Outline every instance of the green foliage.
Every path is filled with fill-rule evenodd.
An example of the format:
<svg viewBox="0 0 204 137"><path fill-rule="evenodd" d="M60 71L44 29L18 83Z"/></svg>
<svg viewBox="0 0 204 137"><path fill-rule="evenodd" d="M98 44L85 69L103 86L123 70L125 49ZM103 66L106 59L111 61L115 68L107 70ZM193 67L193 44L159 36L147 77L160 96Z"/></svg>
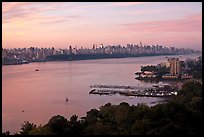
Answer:
<svg viewBox="0 0 204 137"><path fill-rule="evenodd" d="M4 132L3 131L2 135L10 135L10 132L8 131Z"/></svg>
<svg viewBox="0 0 204 137"><path fill-rule="evenodd" d="M145 66L141 68L141 71L155 71L153 72L157 71L157 67L152 65L150 66Z"/></svg>
<svg viewBox="0 0 204 137"><path fill-rule="evenodd" d="M68 126L69 128L66 132L66 134L71 134L78 135L82 134L83 128L83 126L82 121L78 121L78 116L77 115L73 115L73 117L72 115L69 122L68 120Z"/></svg>
<svg viewBox="0 0 204 137"><path fill-rule="evenodd" d="M55 133L53 133L51 128L48 126L39 126L37 127L32 129L28 134L29 135L55 135Z"/></svg>
<svg viewBox="0 0 204 137"><path fill-rule="evenodd" d="M94 124L97 120L97 116L98 118L99 111L95 109L91 109L91 110L87 112L87 115L85 119L85 122L90 125L90 124Z"/></svg>
<svg viewBox="0 0 204 137"><path fill-rule="evenodd" d="M186 65L187 65L189 69L188 72L190 75L193 75L193 77L198 79L202 79L202 57L198 57L198 61L191 60L187 61L186 60Z"/></svg>
<svg viewBox="0 0 204 137"><path fill-rule="evenodd" d="M166 67L159 66L155 66L151 65L152 66L145 66L141 68L141 72L142 70L143 72L146 71L150 71L155 73L158 77L162 77L162 75L164 75L168 73L169 73L170 69Z"/></svg>
<svg viewBox="0 0 204 137"><path fill-rule="evenodd" d="M24 121L24 125L23 123L21 129L20 134L23 135L27 135L30 131L36 127L36 125L33 125L35 124L28 122L30 121Z"/></svg>
<svg viewBox="0 0 204 137"><path fill-rule="evenodd" d="M68 123L67 119L62 116L58 115L57 116L53 116L49 121L47 125L50 127L51 127L52 131L57 134L63 134L66 132L64 131L68 129Z"/></svg>

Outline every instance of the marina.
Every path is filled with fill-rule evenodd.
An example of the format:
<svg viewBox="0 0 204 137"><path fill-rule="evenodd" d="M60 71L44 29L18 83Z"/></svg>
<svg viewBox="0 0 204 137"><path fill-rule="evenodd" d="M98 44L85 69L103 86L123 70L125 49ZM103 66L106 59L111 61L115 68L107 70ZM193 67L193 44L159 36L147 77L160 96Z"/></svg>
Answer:
<svg viewBox="0 0 204 137"><path fill-rule="evenodd" d="M130 86L126 86L108 85L91 85L91 92L90 90L89 94L109 95L112 95L117 94L125 96L137 96L154 97L168 97L177 95L177 91L169 85L153 85L153 86L149 88L145 87Z"/></svg>

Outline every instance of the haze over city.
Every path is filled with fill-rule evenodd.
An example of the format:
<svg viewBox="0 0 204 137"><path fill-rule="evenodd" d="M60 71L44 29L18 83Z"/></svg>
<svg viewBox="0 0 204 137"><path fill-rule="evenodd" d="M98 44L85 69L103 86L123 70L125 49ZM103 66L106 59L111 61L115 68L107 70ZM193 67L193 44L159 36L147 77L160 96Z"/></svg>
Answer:
<svg viewBox="0 0 204 137"><path fill-rule="evenodd" d="M141 41L145 44L154 45L152 44L157 44L165 46L172 46L178 48L190 48L198 50L201 50L202 46L202 16L202 2L196 2L192 3L188 2L183 3L174 2L166 3L153 2L155 3L145 2L114 2L116 3L106 2L99 3L93 2L83 2L79 3L69 2L65 3L37 2L3 2L2 5L2 29L3 48L19 48L35 46L36 47L44 47L67 48L71 45L73 46L90 48L95 44L100 44L109 45L120 44L125 45L129 43L137 44Z"/></svg>

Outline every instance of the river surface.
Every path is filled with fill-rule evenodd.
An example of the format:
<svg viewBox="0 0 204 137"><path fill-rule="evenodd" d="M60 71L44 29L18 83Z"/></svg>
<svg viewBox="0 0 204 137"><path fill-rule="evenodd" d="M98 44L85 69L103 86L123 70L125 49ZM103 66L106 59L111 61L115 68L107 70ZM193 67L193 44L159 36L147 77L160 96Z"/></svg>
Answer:
<svg viewBox="0 0 204 137"><path fill-rule="evenodd" d="M24 121L29 121L37 125L46 124L51 117L55 115L63 115L68 119L75 114L80 117L85 116L87 111L93 108L97 108L109 102L117 105L125 101L131 105L137 105L137 103L145 103L150 106L154 105L162 101L164 98L148 97L130 97L115 95L110 96L108 95L97 95L89 94L90 89L90 85L100 84L115 85L146 86L147 87L152 86L153 83L146 83L136 80L134 73L140 70L140 66L151 65L155 65L161 62L166 62L168 59L163 56L155 56L153 57L140 57L116 59L101 59L97 60L69 61L34 63L19 65L2 66L2 128L3 132L8 130L12 133L20 131L21 125ZM187 58L196 58L199 56L193 55L186 55L179 58L184 61ZM65 99L67 95L69 100L66 104ZM171 56L175 58L180 56ZM39 69L39 72L34 70Z"/></svg>

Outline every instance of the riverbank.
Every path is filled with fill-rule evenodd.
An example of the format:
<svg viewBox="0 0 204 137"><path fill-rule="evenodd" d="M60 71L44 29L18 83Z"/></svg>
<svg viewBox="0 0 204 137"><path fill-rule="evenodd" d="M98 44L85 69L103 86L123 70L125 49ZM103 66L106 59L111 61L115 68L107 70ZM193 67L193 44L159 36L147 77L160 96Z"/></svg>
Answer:
<svg viewBox="0 0 204 137"><path fill-rule="evenodd" d="M46 61L67 61L84 60L101 59L118 58L125 58L136 57L140 57L157 56L164 56L179 55L177 54L139 54L135 55L127 54L78 54L80 55L70 54L71 55L65 54L67 55L56 55L48 56L46 59Z"/></svg>
<svg viewBox="0 0 204 137"><path fill-rule="evenodd" d="M46 57L46 59L42 60L33 61L19 62L20 61L7 62L3 61L2 63L2 67L4 65L18 65L34 63L39 62L39 63L41 62L45 62L62 61L74 61L85 60L108 59L125 58L143 57L149 57L153 56L151 57L160 56L170 56L179 55L177 54L143 54L137 55L121 54L116 54L110 55L112 54L100 54L96 55L96 54L91 55L93 54L89 54L73 55L75 54L70 55L66 54L67 55L54 55Z"/></svg>
<svg viewBox="0 0 204 137"><path fill-rule="evenodd" d="M157 82L161 81L170 82L183 82L188 79L190 78L148 78L136 77L135 79L146 82L154 82L152 81Z"/></svg>

